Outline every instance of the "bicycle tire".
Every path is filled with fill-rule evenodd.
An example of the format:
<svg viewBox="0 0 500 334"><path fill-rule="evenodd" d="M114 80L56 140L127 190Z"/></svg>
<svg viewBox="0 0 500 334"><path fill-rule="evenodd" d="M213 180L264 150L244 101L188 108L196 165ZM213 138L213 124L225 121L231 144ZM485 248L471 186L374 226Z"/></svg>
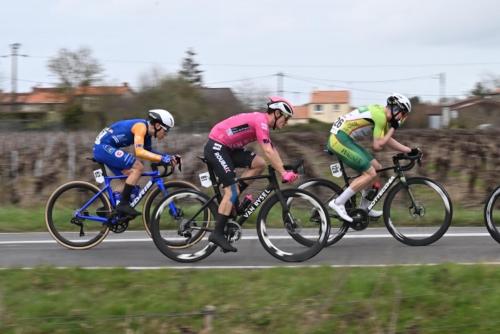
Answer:
<svg viewBox="0 0 500 334"><path fill-rule="evenodd" d="M156 186L147 197L145 200L144 205L142 211L142 219L145 230L149 237L151 237L151 234L149 226L149 222L152 217L152 208L154 209L155 200L158 201L158 195L162 194L161 189ZM191 189L199 190L199 188L193 184L189 182L185 181L167 181L163 183L169 194L170 193L177 190L186 188Z"/></svg>
<svg viewBox="0 0 500 334"><path fill-rule="evenodd" d="M163 198L155 207L153 213L154 218L151 222L151 232L154 243L161 253L167 257L177 262L190 263L199 261L209 256L218 246L208 241L205 236L207 231L202 228L209 228L211 224L215 224L215 219L217 216L217 205L213 202L209 203L203 212L203 217L201 217L201 229L197 230L197 235L188 237L178 236L178 230L179 224L186 221L185 216L188 217L187 221L196 221L197 216L190 216L189 213L196 212L202 208L210 199L207 195L199 191L191 189L180 189ZM168 204L174 200L176 207L183 211L182 217L174 217L169 213ZM202 249L195 250L191 249L195 247L199 247ZM206 246L198 243L202 242L206 242ZM190 203L186 200L194 200ZM169 240L166 239L167 233Z"/></svg>
<svg viewBox="0 0 500 334"><path fill-rule="evenodd" d="M335 183L329 180L320 178L313 178L303 182L296 188L306 190L316 195L320 200L329 213L331 227L330 230L330 234L326 246L327 247L332 245L339 241L345 235L349 228L349 223L339 218L333 210L328 207L328 202L334 198L338 197L343 191L341 187ZM334 221L339 225L334 227L332 222Z"/></svg>
<svg viewBox="0 0 500 334"><path fill-rule="evenodd" d="M487 200L484 207L484 221L487 229L490 234L494 240L500 243L500 232L496 225L500 223L500 219L497 218L500 216L500 201L498 201L500 198L500 186L492 191ZM497 211L496 215L493 214Z"/></svg>
<svg viewBox="0 0 500 334"><path fill-rule="evenodd" d="M446 190L438 183L428 178L422 177L411 177L406 179L406 182L400 182L390 189L384 202L383 211L385 225L393 237L397 240L407 245L414 246L425 246L433 243L440 239L447 231L451 223L453 212L452 203ZM410 214L409 218L413 219L413 221L405 221L406 226L399 228L399 218L393 217L398 220L398 226L396 226L391 218L391 213L395 217L399 212L395 204L401 198L402 207L409 205L406 209ZM436 205L440 209L444 208L444 212L438 212L436 219L428 213L429 209ZM426 215L429 222L436 222L437 226L431 228L425 225L427 223L422 221ZM405 196L413 196L418 208L411 207L411 202ZM415 233L417 228L420 232ZM417 212L411 209L420 210ZM411 189L411 195L408 190Z"/></svg>
<svg viewBox="0 0 500 334"><path fill-rule="evenodd" d="M99 222L91 221L96 227L96 235L90 239L78 241L75 239L70 239L65 235L70 233L73 238L76 232L72 233L70 228L75 228L71 226L71 221L65 221L71 217L69 213L65 214L65 218L61 219L62 223L62 230L56 226L56 216L61 214L53 212L59 202L64 207L66 206L61 199L61 196L71 190L77 190L77 193L86 191L92 194L97 194L100 190L98 187L90 183L82 181L73 181L64 184L59 187L52 193L47 202L45 210L45 221L49 232L54 239L61 245L69 249L82 250L89 249L99 244L105 239L109 232L109 227ZM109 200L103 193L94 201L100 201L97 205L100 212L104 212L104 214L110 214L112 210ZM92 196L83 196L83 203L89 200ZM72 207L68 209L73 211L78 208ZM65 211L61 209L62 214Z"/></svg>
<svg viewBox="0 0 500 334"><path fill-rule="evenodd" d="M330 223L328 212L319 199L309 192L302 189L285 189L280 192L288 206L287 210L291 213L291 222L286 222L283 218L283 209L279 200L278 194L274 194L265 201L258 215L257 222L257 233L260 241L265 250L274 257L285 262L302 262L311 258L317 254L325 247L330 231ZM306 245L300 241L287 245L290 233L302 233L300 222L300 214L309 215L312 209L317 209L320 215L321 223L316 225L312 230L312 244ZM271 230L273 212L275 217L281 217L283 225L278 224L277 233L276 237L269 234ZM304 234L299 238L310 238L310 234ZM289 250L290 248L295 249L300 247L298 252ZM277 205L276 212L271 210ZM303 204L298 200L305 200ZM310 233L308 228L304 232ZM280 247L276 244L281 241ZM292 235L291 239L297 241ZM284 226L286 234L283 233ZM298 226L291 226L293 224Z"/></svg>

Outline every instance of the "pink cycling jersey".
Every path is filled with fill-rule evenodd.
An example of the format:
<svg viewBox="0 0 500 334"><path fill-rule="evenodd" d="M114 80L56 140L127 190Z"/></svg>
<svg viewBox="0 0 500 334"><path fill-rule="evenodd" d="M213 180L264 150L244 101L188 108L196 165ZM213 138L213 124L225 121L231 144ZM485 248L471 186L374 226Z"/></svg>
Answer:
<svg viewBox="0 0 500 334"><path fill-rule="evenodd" d="M260 143L270 143L269 128L267 122L267 118L266 114L258 112L251 113L241 113L228 118L216 124L212 129L209 135L209 138L231 148L241 148L250 142L257 141Z"/></svg>

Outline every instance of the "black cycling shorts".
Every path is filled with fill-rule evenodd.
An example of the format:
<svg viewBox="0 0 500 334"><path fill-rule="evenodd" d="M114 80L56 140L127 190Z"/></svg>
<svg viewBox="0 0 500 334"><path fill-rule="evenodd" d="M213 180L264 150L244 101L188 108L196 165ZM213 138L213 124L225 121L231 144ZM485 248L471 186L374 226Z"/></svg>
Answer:
<svg viewBox="0 0 500 334"><path fill-rule="evenodd" d="M224 187L230 186L236 182L235 168L250 168L253 160L256 156L254 152L249 151L244 148L232 149L211 139L210 138L204 148L204 155L217 177Z"/></svg>

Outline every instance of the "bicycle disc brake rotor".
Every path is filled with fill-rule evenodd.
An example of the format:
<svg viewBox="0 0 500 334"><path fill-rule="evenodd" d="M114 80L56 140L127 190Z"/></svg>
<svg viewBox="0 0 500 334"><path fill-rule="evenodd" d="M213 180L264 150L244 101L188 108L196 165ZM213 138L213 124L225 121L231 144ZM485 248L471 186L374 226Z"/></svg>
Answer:
<svg viewBox="0 0 500 334"><path fill-rule="evenodd" d="M297 224L297 218L293 217L292 214L288 212L284 221L284 224L286 229L288 233L294 234L299 233L301 232L301 228L299 224ZM319 217L319 212L318 215Z"/></svg>
<svg viewBox="0 0 500 334"><path fill-rule="evenodd" d="M192 236L192 225L196 225L196 223L190 223L190 221L186 219L182 219L179 225L178 233L179 235L190 239Z"/></svg>
<svg viewBox="0 0 500 334"><path fill-rule="evenodd" d="M353 229L358 231L363 230L368 227L369 221L369 217L367 211L363 209L354 209L349 212L349 215L353 218L353 222L349 223L349 226Z"/></svg>
<svg viewBox="0 0 500 334"><path fill-rule="evenodd" d="M415 203L415 205L409 208L409 210L410 216L414 218L423 217L425 216L425 208L422 204L418 203Z"/></svg>

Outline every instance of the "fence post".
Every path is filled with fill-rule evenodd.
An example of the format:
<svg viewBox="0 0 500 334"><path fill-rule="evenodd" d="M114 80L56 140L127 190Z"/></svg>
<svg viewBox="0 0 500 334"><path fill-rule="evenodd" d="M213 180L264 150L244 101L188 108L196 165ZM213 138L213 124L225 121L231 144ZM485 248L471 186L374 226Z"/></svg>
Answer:
<svg viewBox="0 0 500 334"><path fill-rule="evenodd" d="M216 311L216 307L211 305L207 305L202 311L203 315L204 315L203 328L200 333L201 334L208 334L212 333L213 327L213 321L214 315Z"/></svg>

